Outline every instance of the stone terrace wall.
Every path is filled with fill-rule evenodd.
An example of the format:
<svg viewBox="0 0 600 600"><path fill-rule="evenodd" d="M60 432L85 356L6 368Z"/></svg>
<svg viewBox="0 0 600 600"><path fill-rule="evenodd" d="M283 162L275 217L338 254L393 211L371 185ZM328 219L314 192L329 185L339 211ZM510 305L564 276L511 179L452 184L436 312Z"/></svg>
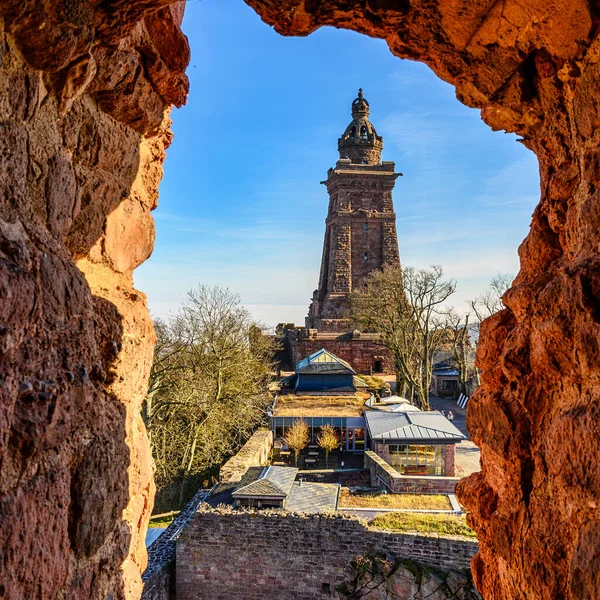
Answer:
<svg viewBox="0 0 600 600"><path fill-rule="evenodd" d="M311 600L332 596L325 589L333 589L345 580L345 568L354 558L368 551L383 552L446 570L467 570L477 549L477 542L466 539L398 533L370 530L360 520L341 516L288 514L274 511L251 512L241 511L214 510L199 511L190 521L177 541L177 600L230 600L237 597L246 600L284 599Z"/></svg>
<svg viewBox="0 0 600 600"><path fill-rule="evenodd" d="M240 451L225 463L220 470L220 481L228 481L234 478L240 479L249 467L255 466L259 466L265 463L273 446L273 432L269 430L259 430L254 433Z"/></svg>
<svg viewBox="0 0 600 600"><path fill-rule="evenodd" d="M457 482L461 479L456 477L416 476L409 476L401 475L380 457L372 451L364 452L365 468L369 469L371 477L371 486L376 487L380 487L383 483L390 491L398 493L412 492L417 493L455 493Z"/></svg>
<svg viewBox="0 0 600 600"><path fill-rule="evenodd" d="M168 527L151 545L148 551L148 565L142 576L143 585L142 600L175 600L174 590L175 586L174 576L175 566L175 539L195 513L209 492L205 490L199 490Z"/></svg>

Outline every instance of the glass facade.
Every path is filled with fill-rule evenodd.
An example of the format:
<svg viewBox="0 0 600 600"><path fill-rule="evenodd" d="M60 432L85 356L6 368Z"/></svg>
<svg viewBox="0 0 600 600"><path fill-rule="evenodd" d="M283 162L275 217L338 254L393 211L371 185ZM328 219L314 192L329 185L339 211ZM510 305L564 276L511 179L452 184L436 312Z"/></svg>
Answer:
<svg viewBox="0 0 600 600"><path fill-rule="evenodd" d="M366 429L362 427L348 426L346 417L303 417L309 426L311 437L311 443L316 443L317 437L320 433L321 429L324 425L331 425L337 430L341 447L348 451L364 451L366 448ZM301 417L271 417L271 427L274 433L275 438L284 438L286 429L292 425L294 421Z"/></svg>
<svg viewBox="0 0 600 600"><path fill-rule="evenodd" d="M445 445L418 445L414 444L400 445L389 444L387 447L389 454L389 462L400 474L420 474L445 476Z"/></svg>

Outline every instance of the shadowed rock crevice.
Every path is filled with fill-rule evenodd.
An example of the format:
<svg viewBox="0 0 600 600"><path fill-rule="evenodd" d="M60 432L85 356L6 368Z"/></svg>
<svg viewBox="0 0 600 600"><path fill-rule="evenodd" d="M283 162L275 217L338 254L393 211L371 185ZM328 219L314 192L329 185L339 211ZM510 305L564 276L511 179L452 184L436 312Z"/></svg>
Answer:
<svg viewBox="0 0 600 600"><path fill-rule="evenodd" d="M139 413L151 361L154 335L144 296L132 288L132 271L151 254L155 234L150 211L156 206L164 156L171 139L168 114L171 104L183 104L188 88L184 71L190 52L179 28L183 6L161 2L8 2L0 3L0 308L0 541L2 597L11 598L139 598L146 559L144 535L153 500L152 466L145 431Z"/></svg>

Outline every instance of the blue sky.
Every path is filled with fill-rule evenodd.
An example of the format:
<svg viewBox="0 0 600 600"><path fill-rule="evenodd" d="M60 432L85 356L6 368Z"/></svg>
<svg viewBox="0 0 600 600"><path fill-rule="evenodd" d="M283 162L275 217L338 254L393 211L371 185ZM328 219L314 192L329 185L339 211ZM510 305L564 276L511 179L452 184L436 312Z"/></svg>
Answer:
<svg viewBox="0 0 600 600"><path fill-rule="evenodd" d="M438 79L427 66L393 57L384 42L347 31L323 28L305 38L284 38L275 33L241 0L192 0L187 3L183 29L190 39L192 58L188 72L192 89L186 106L172 113L175 138L167 156L158 209L154 213L157 235L153 256L135 272L135 286L147 294L151 313L163 317L176 310L190 289L201 283L225 286L236 292L256 318L272 326L282 321L302 323L318 280L328 196L320 183L338 158L337 139L350 121L350 104L361 86L371 106L371 120L384 140L383 159L396 161L396 169L405 175L397 181L394 198L402 264L420 267L441 263L447 275L458 280L452 303L463 311L466 299L484 290L494 273L518 271L517 247L528 232L531 215L540 195L537 159L511 135L492 131L481 121L479 111L460 105L451 86Z"/></svg>

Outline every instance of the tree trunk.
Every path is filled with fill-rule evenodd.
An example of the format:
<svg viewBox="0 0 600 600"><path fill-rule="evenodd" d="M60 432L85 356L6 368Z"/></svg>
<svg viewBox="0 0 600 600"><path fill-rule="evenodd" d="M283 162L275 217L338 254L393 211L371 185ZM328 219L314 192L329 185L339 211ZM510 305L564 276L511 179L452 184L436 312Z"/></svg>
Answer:
<svg viewBox="0 0 600 600"><path fill-rule="evenodd" d="M192 468L196 448L197 440L199 429L196 427L195 431L190 452L189 460L186 467L183 477L180 490L179 505L180 510L183 506L183 501L187 480Z"/></svg>

